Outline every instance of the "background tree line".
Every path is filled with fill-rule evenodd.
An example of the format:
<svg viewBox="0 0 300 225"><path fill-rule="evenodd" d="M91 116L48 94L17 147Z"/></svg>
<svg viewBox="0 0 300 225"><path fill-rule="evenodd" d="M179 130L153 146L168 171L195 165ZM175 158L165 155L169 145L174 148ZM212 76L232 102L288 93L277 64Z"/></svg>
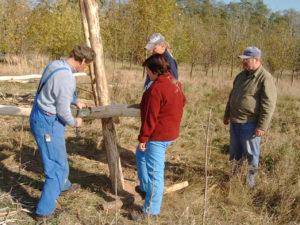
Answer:
<svg viewBox="0 0 300 225"><path fill-rule="evenodd" d="M238 64L237 56L247 46L256 45L263 50L264 61L268 68L279 77L289 70L293 77L300 72L300 13L292 10L280 12L271 12L262 0L242 0L238 3L232 3L226 4L220 1L206 0L162 0L158 1L144 0L103 0L98 2L102 5L100 14L101 32L104 43L105 56L115 62L120 62L124 65L139 63L147 56L144 48L148 36L154 32L160 32L165 35L178 62L190 65L190 77L194 76L195 67L200 68L208 76L209 70L213 76L215 70L221 70L225 65L229 73L233 76L233 70ZM54 57L67 54L74 44L83 42L83 38L79 6L77 0L42 0L38 1L20 0L0 0L0 53L45 53Z"/></svg>

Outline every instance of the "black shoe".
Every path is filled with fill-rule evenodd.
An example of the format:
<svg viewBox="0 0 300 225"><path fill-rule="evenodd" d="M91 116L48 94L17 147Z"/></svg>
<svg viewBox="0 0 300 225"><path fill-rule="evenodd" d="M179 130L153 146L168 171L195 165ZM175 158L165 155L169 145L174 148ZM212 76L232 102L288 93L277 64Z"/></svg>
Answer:
<svg viewBox="0 0 300 225"><path fill-rule="evenodd" d="M56 207L54 211L55 212L49 215L40 215L35 213L34 216L35 221L36 219L36 225L45 225L49 224L46 222L56 217L60 217L58 216L64 212L64 211L62 207L59 203L59 202L56 201Z"/></svg>
<svg viewBox="0 0 300 225"><path fill-rule="evenodd" d="M139 186L136 186L135 189L136 192L140 195L143 200L144 200L146 196L146 192L142 191Z"/></svg>
<svg viewBox="0 0 300 225"><path fill-rule="evenodd" d="M142 210L134 210L130 212L130 219L133 221L144 221L148 219L149 218L156 218L159 216L144 213Z"/></svg>
<svg viewBox="0 0 300 225"><path fill-rule="evenodd" d="M47 221L51 220L54 216L53 215L53 214L45 216L39 215L37 214L35 215L36 225L47 225Z"/></svg>

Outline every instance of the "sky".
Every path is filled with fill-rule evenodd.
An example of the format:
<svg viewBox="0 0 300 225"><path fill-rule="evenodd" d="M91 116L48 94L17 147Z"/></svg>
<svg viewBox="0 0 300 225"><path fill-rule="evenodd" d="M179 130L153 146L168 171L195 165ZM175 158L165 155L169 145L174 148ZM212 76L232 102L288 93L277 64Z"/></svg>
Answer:
<svg viewBox="0 0 300 225"><path fill-rule="evenodd" d="M273 11L283 10L290 9L294 9L298 11L300 11L300 0L264 0L264 2L268 7L269 8ZM227 3L232 2L238 2L238 0L223 0L223 2Z"/></svg>

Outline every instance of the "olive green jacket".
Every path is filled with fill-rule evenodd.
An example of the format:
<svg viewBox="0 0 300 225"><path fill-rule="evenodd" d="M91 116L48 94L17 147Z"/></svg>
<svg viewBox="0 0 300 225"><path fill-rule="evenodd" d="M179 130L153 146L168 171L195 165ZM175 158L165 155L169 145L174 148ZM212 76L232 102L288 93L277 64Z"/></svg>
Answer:
<svg viewBox="0 0 300 225"><path fill-rule="evenodd" d="M277 95L276 86L274 81L272 75L261 66L252 74L247 73L247 71L243 71L237 75L233 83L233 88L230 94L228 102L226 108L224 118L229 118L230 122L237 123L244 123L248 122L257 121L257 128L265 131L269 126L276 105Z"/></svg>

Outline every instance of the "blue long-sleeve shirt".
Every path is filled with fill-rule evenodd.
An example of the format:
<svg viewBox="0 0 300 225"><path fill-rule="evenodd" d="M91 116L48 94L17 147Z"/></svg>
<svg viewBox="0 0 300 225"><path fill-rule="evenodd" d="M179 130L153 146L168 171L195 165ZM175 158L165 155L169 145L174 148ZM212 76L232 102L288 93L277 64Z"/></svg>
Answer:
<svg viewBox="0 0 300 225"><path fill-rule="evenodd" d="M167 49L163 54L162 54L164 58L168 63L170 66L170 71L172 76L177 80L178 80L178 68L177 63L173 57L168 51ZM148 89L150 87L152 82L151 81L147 75L145 82L144 87L146 89Z"/></svg>
<svg viewBox="0 0 300 225"><path fill-rule="evenodd" d="M74 95L76 88L76 80L72 73L76 71L64 60L56 60L51 62L47 69L44 73L41 79L44 80L49 76L51 72L58 68L66 68L65 70L61 70L57 72L51 76L40 92L37 98L37 102L40 109L52 114L56 114L63 122L71 126L75 126L75 119L71 112L70 105L76 103L76 96Z"/></svg>

